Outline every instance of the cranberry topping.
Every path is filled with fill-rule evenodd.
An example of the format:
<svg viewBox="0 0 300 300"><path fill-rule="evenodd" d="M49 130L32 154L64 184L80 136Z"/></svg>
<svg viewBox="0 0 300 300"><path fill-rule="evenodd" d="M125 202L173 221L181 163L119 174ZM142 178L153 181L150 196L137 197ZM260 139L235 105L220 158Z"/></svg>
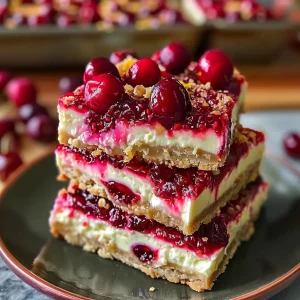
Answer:
<svg viewBox="0 0 300 300"><path fill-rule="evenodd" d="M177 74L184 71L191 61L191 56L189 52L186 47L182 44L181 43L173 42L162 49L160 53L160 60L161 64L165 67L167 72L174 74Z"/></svg>
<svg viewBox="0 0 300 300"><path fill-rule="evenodd" d="M212 49L204 53L200 58L198 62L199 74L200 81L203 83L207 83L210 82L213 88L218 89L223 89L228 84L232 77L233 73L233 65L227 55L221 51L216 49Z"/></svg>
<svg viewBox="0 0 300 300"><path fill-rule="evenodd" d="M292 132L290 133L289 133L284 137L283 144L285 150L287 154L291 156L291 157L300 158L300 136L298 133Z"/></svg>
<svg viewBox="0 0 300 300"><path fill-rule="evenodd" d="M20 107L19 110L19 116L22 122L26 123L33 117L39 115L44 115L48 116L48 113L46 109L42 106L38 104L32 103L34 104L26 104Z"/></svg>
<svg viewBox="0 0 300 300"><path fill-rule="evenodd" d="M22 165L22 161L19 155L15 152L10 152L5 154L1 153L0 156L0 180L3 181L7 179L11 173L17 169L18 167Z"/></svg>
<svg viewBox="0 0 300 300"><path fill-rule="evenodd" d="M185 118L187 109L189 105L189 96L186 89L182 85L179 81L171 78L166 78L155 85L151 93L150 98L150 107L155 117L163 126L167 128L171 128L174 124L181 121Z"/></svg>
<svg viewBox="0 0 300 300"><path fill-rule="evenodd" d="M85 100L89 108L99 113L104 114L109 108L112 105L116 102L119 101L124 93L124 89L123 85L119 79L110 74L102 74L95 77L87 82L85 88Z"/></svg>
<svg viewBox="0 0 300 300"><path fill-rule="evenodd" d="M21 78L15 78L9 81L6 88L7 95L9 99L15 106L19 107L25 104L31 103L35 103L36 101L37 95L37 91L35 86L32 81L28 78L24 77L19 77Z"/></svg>
<svg viewBox="0 0 300 300"><path fill-rule="evenodd" d="M149 247L150 246L142 245L136 245L132 247L132 251L137 257L141 262L145 263L149 263L158 258L158 250L154 250Z"/></svg>
<svg viewBox="0 0 300 300"><path fill-rule="evenodd" d="M0 71L0 94L3 91L7 84L11 79L12 78L12 74L6 71Z"/></svg>
<svg viewBox="0 0 300 300"><path fill-rule="evenodd" d="M233 221L238 221L242 211L252 200L262 183L261 177L256 180L256 181L248 185L246 189L242 191L237 199L228 203L221 209L219 214L213 218L211 222L207 224L202 224L199 229L192 235L186 236L176 229L165 226L153 220L149 220L142 216L138 216L126 213L115 207L108 201L106 208L98 207L99 198L84 191L75 188L75 192L64 194L64 207L68 207L79 211L83 213L88 217L92 217L106 222L115 227L144 233L171 244L176 247L188 250L193 252L200 257L209 257L217 251L227 245L229 237L227 231L227 225ZM147 251L141 251L144 253L152 253Z"/></svg>
<svg viewBox="0 0 300 300"><path fill-rule="evenodd" d="M63 94L74 91L75 89L83 84L82 79L83 78L77 77L62 77L59 81L59 89L61 94Z"/></svg>
<svg viewBox="0 0 300 300"><path fill-rule="evenodd" d="M122 61L129 55L133 57L137 57L136 52L132 49L125 49L123 50L116 51L112 53L111 54L109 60L111 63L116 64L120 63Z"/></svg>
<svg viewBox="0 0 300 300"><path fill-rule="evenodd" d="M86 65L84 74L83 79L84 83L85 83L90 80L97 75L109 73L119 78L120 77L119 73L117 69L108 59L101 57L92 60Z"/></svg>
<svg viewBox="0 0 300 300"><path fill-rule="evenodd" d="M158 66L152 59L148 58L144 58L144 59L139 60L132 65L128 71L128 72L126 76L126 82L133 86L140 85L147 87L153 86L155 84L160 80L161 76L161 72Z"/></svg>

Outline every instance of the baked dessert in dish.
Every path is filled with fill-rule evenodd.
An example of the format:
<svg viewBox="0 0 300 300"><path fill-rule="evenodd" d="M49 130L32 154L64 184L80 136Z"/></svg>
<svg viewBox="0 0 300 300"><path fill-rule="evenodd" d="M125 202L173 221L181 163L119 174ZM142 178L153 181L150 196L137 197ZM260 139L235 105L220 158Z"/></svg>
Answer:
<svg viewBox="0 0 300 300"><path fill-rule="evenodd" d="M167 56L164 49L156 56L157 63L148 58L138 60L129 55L114 66L100 59L92 61L87 65L84 77L85 86L61 97L58 104L59 124L59 140L61 144L68 145L81 149L100 150L111 156L122 155L126 161L130 161L135 155L149 162L154 162L182 168L197 167L202 170L216 170L224 164L234 137L247 84L245 79L235 70L227 57L219 51L213 50L206 53L200 58L198 63L192 62L187 58L185 64L180 66L182 62L182 45L174 43L168 46L167 50L174 54ZM111 74L99 74L104 71ZM170 64L170 56L173 60Z"/></svg>
<svg viewBox="0 0 300 300"><path fill-rule="evenodd" d="M258 176L265 143L263 134L253 130L240 127L237 132L236 139L231 146L230 152L224 166L220 168L217 175L210 171L202 171L195 168L182 169L154 163L150 163L134 158L129 162L124 162L123 157L111 157L103 152L101 154L68 146L60 145L56 151L57 164L60 171L60 179L70 179L81 188L101 197L107 198L123 210L155 220L167 226L175 227L186 234L193 234L199 227L200 223L209 222L219 208L238 195L241 189Z"/></svg>
<svg viewBox="0 0 300 300"><path fill-rule="evenodd" d="M56 200L50 219L50 225L52 234L57 237L62 237L71 244L81 246L84 250L94 252L105 258L117 259L144 272L154 278L159 277L164 278L171 282L177 282L188 285L196 291L203 291L212 288L214 281L225 269L228 262L235 252L241 241L249 239L254 231L253 222L258 217L261 207L265 200L268 185L259 178L254 182L249 184L239 195L236 199L230 202L219 211L209 224L203 225L192 235L186 236L172 227L167 227L153 220L149 220L142 216L138 216L126 213L115 207L104 199L90 194L79 189L75 186L71 186L69 191L61 191Z"/></svg>

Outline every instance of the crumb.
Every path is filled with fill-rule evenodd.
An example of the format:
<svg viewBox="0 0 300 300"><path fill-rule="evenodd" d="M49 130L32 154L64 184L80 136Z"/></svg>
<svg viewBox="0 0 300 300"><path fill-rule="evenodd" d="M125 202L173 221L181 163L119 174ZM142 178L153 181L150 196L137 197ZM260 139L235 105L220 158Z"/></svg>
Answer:
<svg viewBox="0 0 300 300"><path fill-rule="evenodd" d="M205 243L206 241L207 243L208 239L207 237L203 237L202 239Z"/></svg>
<svg viewBox="0 0 300 300"><path fill-rule="evenodd" d="M150 292L154 292L155 291L155 287L150 287L149 290Z"/></svg>
<svg viewBox="0 0 300 300"><path fill-rule="evenodd" d="M106 205L106 200L104 198L100 198L98 202L98 206L102 208L104 208Z"/></svg>

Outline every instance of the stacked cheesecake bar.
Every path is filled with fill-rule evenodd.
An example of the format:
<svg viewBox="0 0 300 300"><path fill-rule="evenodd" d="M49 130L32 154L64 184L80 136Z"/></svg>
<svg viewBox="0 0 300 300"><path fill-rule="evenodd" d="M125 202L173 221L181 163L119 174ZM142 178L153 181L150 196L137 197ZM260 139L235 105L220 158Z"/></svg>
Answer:
<svg viewBox="0 0 300 300"><path fill-rule="evenodd" d="M238 122L241 108L247 85L244 77L235 70L226 55L216 50L208 51L196 62L191 62L182 45L174 43L167 46L151 58L138 60L125 52L119 51L112 55L119 58L115 66L103 58L94 59L86 67L84 75L85 84L74 91L61 97L58 104L59 123L59 144L56 154L61 179L70 179L69 189L59 192L50 219L51 233L57 237L62 237L71 244L82 246L85 250L95 252L106 258L117 259L144 272L154 278L161 277L173 282L187 284L196 291L211 289L217 276L225 270L226 265L242 240L248 240L254 231L253 224L265 200L268 186L259 175L259 168L264 149L265 139L262 133L241 127ZM203 68L203 58L208 62L209 68ZM219 72L209 74L211 68Z"/></svg>

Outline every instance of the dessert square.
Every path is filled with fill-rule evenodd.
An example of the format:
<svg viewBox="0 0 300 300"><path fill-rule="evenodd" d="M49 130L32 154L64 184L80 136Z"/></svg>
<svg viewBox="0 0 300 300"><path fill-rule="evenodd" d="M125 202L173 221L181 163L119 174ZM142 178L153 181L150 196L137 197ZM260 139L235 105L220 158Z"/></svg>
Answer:
<svg viewBox="0 0 300 300"><path fill-rule="evenodd" d="M259 178L254 182L249 184L245 190L241 192L237 198L222 208L209 224L204 224L192 235L187 236L173 228L167 227L153 220L149 220L144 217L126 213L115 207L104 199L90 194L73 186L68 191L64 190L60 192L57 198L49 220L52 234L56 237L61 237L71 244L83 247L84 250L98 253L101 257L119 260L142 271L153 278L164 278L171 282L176 282L189 285L193 290L200 291L211 289L215 280L225 269L228 262L235 252L241 241L248 240L254 231L253 222L258 217L261 207L265 201L268 185Z"/></svg>
<svg viewBox="0 0 300 300"><path fill-rule="evenodd" d="M263 133L249 129L238 127L236 138L232 144L229 155L224 166L216 173L209 171L201 171L196 168L182 169L154 163L149 163L135 158L126 163L123 157L118 156L112 157L103 152L97 150L93 152L68 146L60 145L56 151L56 157L61 179L71 179L73 183L93 194L109 199L116 206L127 212L145 216L167 226L174 227L186 234L192 234L199 228L200 224L209 222L219 208L238 195L241 189L257 177L265 145L265 139Z"/></svg>

